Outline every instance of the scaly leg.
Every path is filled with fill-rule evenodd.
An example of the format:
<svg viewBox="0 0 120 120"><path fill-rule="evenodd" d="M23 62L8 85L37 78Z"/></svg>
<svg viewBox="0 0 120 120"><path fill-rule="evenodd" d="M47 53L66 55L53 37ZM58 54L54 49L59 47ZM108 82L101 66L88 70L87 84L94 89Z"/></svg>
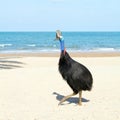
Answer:
<svg viewBox="0 0 120 120"><path fill-rule="evenodd" d="M76 95L76 93L72 93L72 94L66 96L62 98L63 99L59 102L58 106L59 105L71 97L75 95Z"/></svg>
<svg viewBox="0 0 120 120"><path fill-rule="evenodd" d="M79 94L79 103L77 104L82 105L82 91L80 91Z"/></svg>

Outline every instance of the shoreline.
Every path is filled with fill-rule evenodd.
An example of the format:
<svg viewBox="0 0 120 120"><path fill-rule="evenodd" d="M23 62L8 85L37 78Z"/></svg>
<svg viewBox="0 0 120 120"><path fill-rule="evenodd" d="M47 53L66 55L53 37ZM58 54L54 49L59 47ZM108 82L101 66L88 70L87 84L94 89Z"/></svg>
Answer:
<svg viewBox="0 0 120 120"><path fill-rule="evenodd" d="M55 52L51 53L53 52L39 53L34 53L30 52L32 53L0 53L0 57L59 57L60 56L60 52ZM120 56L120 52L69 52L70 56L75 57L119 57Z"/></svg>

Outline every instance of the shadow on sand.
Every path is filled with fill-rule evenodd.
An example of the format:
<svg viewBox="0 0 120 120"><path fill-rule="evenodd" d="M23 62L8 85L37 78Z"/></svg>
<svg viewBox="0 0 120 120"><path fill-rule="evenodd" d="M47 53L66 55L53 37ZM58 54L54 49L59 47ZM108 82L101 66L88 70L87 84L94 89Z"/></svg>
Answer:
<svg viewBox="0 0 120 120"><path fill-rule="evenodd" d="M73 97L69 98L68 100L66 100L68 103L69 104L73 103L78 104L79 98L77 97ZM56 95L56 99L59 101L65 96L58 94L60 93L53 92L54 95ZM91 101L84 98L82 98L82 102L88 102ZM61 105L63 105L62 103Z"/></svg>
<svg viewBox="0 0 120 120"><path fill-rule="evenodd" d="M9 60L0 58L0 70L5 69L9 69L22 68L22 66L24 63L17 61Z"/></svg>

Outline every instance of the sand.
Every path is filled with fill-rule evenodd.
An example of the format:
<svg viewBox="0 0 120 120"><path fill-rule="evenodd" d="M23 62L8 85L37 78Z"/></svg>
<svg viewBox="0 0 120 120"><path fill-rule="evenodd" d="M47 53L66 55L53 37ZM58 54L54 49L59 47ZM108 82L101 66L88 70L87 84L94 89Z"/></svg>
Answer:
<svg viewBox="0 0 120 120"><path fill-rule="evenodd" d="M82 106L77 106L78 99L78 95L71 98L67 101L63 103L63 105L58 106L60 99L64 96L72 93L72 91L65 81L63 80L58 71L58 63L59 57L52 56L48 57L33 56L33 55L29 56L13 55L9 56L5 55L1 55L0 58L0 120L120 120L120 56L98 57L94 56L94 57L77 57L72 56L74 59L88 67L88 69L93 73L94 82L92 91L87 91L83 92L82 97Z"/></svg>

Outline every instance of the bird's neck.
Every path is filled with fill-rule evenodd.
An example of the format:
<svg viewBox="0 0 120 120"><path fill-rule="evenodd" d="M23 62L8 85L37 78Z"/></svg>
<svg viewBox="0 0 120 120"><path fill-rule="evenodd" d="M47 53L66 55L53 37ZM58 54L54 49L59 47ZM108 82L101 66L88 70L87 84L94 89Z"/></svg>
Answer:
<svg viewBox="0 0 120 120"><path fill-rule="evenodd" d="M60 41L60 46L61 52L65 51L64 40L62 36L59 41Z"/></svg>

